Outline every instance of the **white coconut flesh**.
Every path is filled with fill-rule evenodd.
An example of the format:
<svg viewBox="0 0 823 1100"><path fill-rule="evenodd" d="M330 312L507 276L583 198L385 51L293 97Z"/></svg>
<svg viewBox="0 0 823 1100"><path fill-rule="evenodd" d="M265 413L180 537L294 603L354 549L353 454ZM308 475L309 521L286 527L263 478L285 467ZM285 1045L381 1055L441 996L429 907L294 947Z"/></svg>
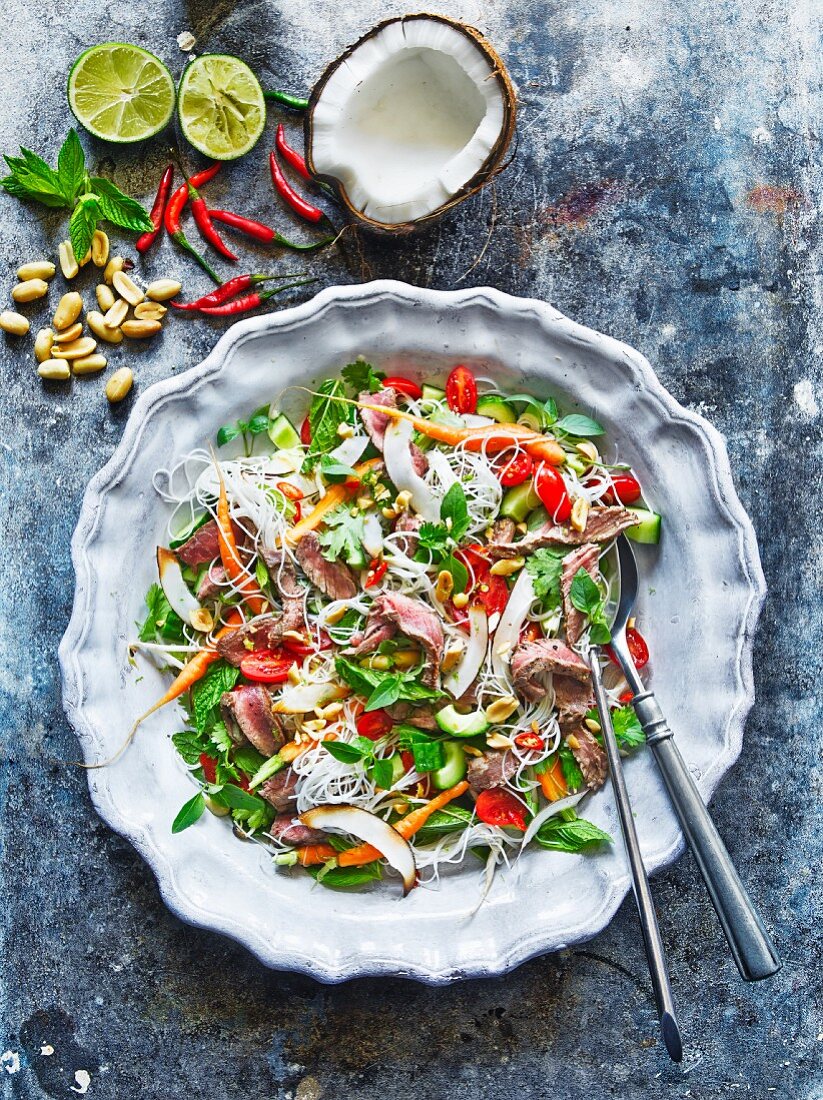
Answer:
<svg viewBox="0 0 823 1100"><path fill-rule="evenodd" d="M389 226L412 222L431 215L445 205L481 171L501 138L507 119L504 85L493 77L495 65L463 29L435 19L422 18L391 22L364 39L336 66L321 89L312 113L310 155L314 172L339 180L353 209L373 221Z"/></svg>

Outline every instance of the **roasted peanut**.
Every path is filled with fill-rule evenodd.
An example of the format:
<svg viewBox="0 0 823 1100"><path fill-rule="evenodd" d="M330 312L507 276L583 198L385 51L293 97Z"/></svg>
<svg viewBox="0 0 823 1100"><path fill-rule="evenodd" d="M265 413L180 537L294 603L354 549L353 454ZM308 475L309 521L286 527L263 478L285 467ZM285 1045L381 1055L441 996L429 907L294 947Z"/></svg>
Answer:
<svg viewBox="0 0 823 1100"><path fill-rule="evenodd" d="M584 721L585 726L593 733L601 733L601 727L600 723L593 719L587 718Z"/></svg>
<svg viewBox="0 0 823 1100"><path fill-rule="evenodd" d="M498 576L510 576L522 569L526 560L522 557L515 557L508 559L500 559L491 566L490 570L490 574Z"/></svg>
<svg viewBox="0 0 823 1100"><path fill-rule="evenodd" d="M115 271L112 278L112 284L119 295L129 303L129 305L134 306L143 301L145 297L144 293L123 270Z"/></svg>
<svg viewBox="0 0 823 1100"><path fill-rule="evenodd" d="M447 570L441 570L438 575L435 587L435 597L441 602L446 600L451 596L454 585L452 574Z"/></svg>
<svg viewBox="0 0 823 1100"><path fill-rule="evenodd" d="M455 667L464 651L464 646L459 640L451 642L446 648L441 664L441 672L447 673Z"/></svg>
<svg viewBox="0 0 823 1100"><path fill-rule="evenodd" d="M181 291L181 283L172 279L162 279L151 282L146 290L146 296L153 301L161 302L166 301L176 296Z"/></svg>
<svg viewBox="0 0 823 1100"><path fill-rule="evenodd" d="M43 297L48 293L48 285L43 279L37 278L33 278L25 281L21 282L14 286L11 292L11 296L14 301L20 303L27 303Z"/></svg>
<svg viewBox="0 0 823 1100"><path fill-rule="evenodd" d="M133 382L133 373L129 368L125 367L119 369L111 376L106 385L105 390L106 396L111 403L116 403L124 399L132 388Z"/></svg>
<svg viewBox="0 0 823 1100"><path fill-rule="evenodd" d="M48 359L40 364L37 369L40 377L47 380L58 380L63 381L70 378L71 372L68 363L60 359Z"/></svg>
<svg viewBox="0 0 823 1100"><path fill-rule="evenodd" d="M345 604L341 603L338 607L328 613L325 617L325 625L334 625L340 622L348 610Z"/></svg>
<svg viewBox="0 0 823 1100"><path fill-rule="evenodd" d="M412 493L408 490L403 490L397 494L394 507L398 513L407 511L412 501Z"/></svg>
<svg viewBox="0 0 823 1100"><path fill-rule="evenodd" d="M32 261L25 264L18 268L17 272L18 280L25 281L32 279L41 279L48 280L54 276L56 269L55 264L49 261Z"/></svg>
<svg viewBox="0 0 823 1100"><path fill-rule="evenodd" d="M486 736L486 743L490 748L499 749L507 749L513 747L514 743L511 738L503 734L495 732Z"/></svg>
<svg viewBox="0 0 823 1100"><path fill-rule="evenodd" d="M207 608L201 608L191 614L191 623L194 628L203 632L208 632L213 628L214 622L212 614Z"/></svg>
<svg viewBox="0 0 823 1100"><path fill-rule="evenodd" d="M362 659L359 663L361 667L375 669L383 671L389 670L392 666L391 658L386 655L374 655Z"/></svg>
<svg viewBox="0 0 823 1100"><path fill-rule="evenodd" d="M83 327L82 323L78 321L57 333L54 337L54 343L59 344L63 344L72 342L76 340L82 335Z"/></svg>
<svg viewBox="0 0 823 1100"><path fill-rule="evenodd" d="M150 337L161 331L162 326L159 320L132 319L123 322L121 329L124 335L129 338L134 338L138 339Z"/></svg>
<svg viewBox="0 0 823 1100"><path fill-rule="evenodd" d="M97 285L95 292L97 300L100 310L104 313L108 311L114 304L116 300L114 293L110 287L104 283Z"/></svg>
<svg viewBox="0 0 823 1100"><path fill-rule="evenodd" d="M338 425L337 432L338 436L343 439L351 438L354 434L354 427L346 421Z"/></svg>
<svg viewBox="0 0 823 1100"><path fill-rule="evenodd" d="M497 699L485 709L485 715L488 721L492 723L499 723L504 721L512 715L517 709L519 704L517 698L510 695L506 695Z"/></svg>
<svg viewBox="0 0 823 1100"><path fill-rule="evenodd" d="M399 650L394 653L394 666L399 669L406 670L414 667L419 663L420 657L420 651L413 649Z"/></svg>
<svg viewBox="0 0 823 1100"><path fill-rule="evenodd" d="M67 240L60 243L58 247L58 254L59 262L62 273L67 280L73 279L77 274L79 270L79 266L75 257L71 242Z"/></svg>
<svg viewBox="0 0 823 1100"><path fill-rule="evenodd" d="M71 360L85 357L92 354L96 349L96 341L89 337L84 337L66 344L60 345L55 345L52 350L52 357L56 359L64 359Z"/></svg>
<svg viewBox="0 0 823 1100"><path fill-rule="evenodd" d="M97 373L105 369L108 360L101 354L92 354L81 358L73 360L71 364L72 370L75 375L83 375Z"/></svg>
<svg viewBox="0 0 823 1100"><path fill-rule="evenodd" d="M96 230L92 238L91 251L91 257L93 262L96 267L103 267L107 264L109 253L109 239L106 233L101 230Z"/></svg>
<svg viewBox="0 0 823 1100"><path fill-rule="evenodd" d="M9 334L21 336L27 334L30 328L30 323L27 318L13 311L8 310L0 313L0 329Z"/></svg>
<svg viewBox="0 0 823 1100"><path fill-rule="evenodd" d="M104 316L97 311L90 311L86 316L86 321L91 332L99 339L111 344L118 344L122 342L123 338L123 332L118 328L112 328L106 325Z"/></svg>
<svg viewBox="0 0 823 1100"><path fill-rule="evenodd" d="M468 605L469 599L468 593L464 592L453 595L453 606L459 610L464 608Z"/></svg>
<svg viewBox="0 0 823 1100"><path fill-rule="evenodd" d="M134 315L136 319L144 320L161 321L167 312L167 309L163 305L149 301L145 301L138 304L134 309Z"/></svg>
<svg viewBox="0 0 823 1100"><path fill-rule="evenodd" d="M83 300L78 292L68 292L61 297L53 318L53 326L58 330L64 329L73 324L79 317L83 307Z"/></svg>
<svg viewBox="0 0 823 1100"><path fill-rule="evenodd" d="M87 265L90 261L92 257L92 251L90 246L87 251L82 258L78 260L79 267L81 268Z"/></svg>
<svg viewBox="0 0 823 1100"><path fill-rule="evenodd" d="M51 358L51 351L54 341L54 331L50 328L43 328L39 330L35 339L34 348L35 357L40 364Z"/></svg>
<svg viewBox="0 0 823 1100"><path fill-rule="evenodd" d="M116 300L113 306L108 310L104 316L104 323L110 328L118 328L126 318L128 311L128 303L122 298Z"/></svg>
<svg viewBox="0 0 823 1100"><path fill-rule="evenodd" d="M575 500L571 510L570 519L570 524L573 529L581 533L585 530L587 523L589 511L589 502L584 498L580 497Z"/></svg>
<svg viewBox="0 0 823 1100"><path fill-rule="evenodd" d="M105 283L111 285L113 282L114 273L124 270L125 261L122 256L115 256L109 260L105 268L104 275L104 279Z"/></svg>

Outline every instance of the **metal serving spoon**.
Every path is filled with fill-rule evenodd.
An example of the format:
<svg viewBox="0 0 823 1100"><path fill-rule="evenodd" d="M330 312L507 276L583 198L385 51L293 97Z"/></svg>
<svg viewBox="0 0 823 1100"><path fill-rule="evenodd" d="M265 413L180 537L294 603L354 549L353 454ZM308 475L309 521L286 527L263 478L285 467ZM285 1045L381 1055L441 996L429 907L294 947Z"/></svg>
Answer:
<svg viewBox="0 0 823 1100"><path fill-rule="evenodd" d="M600 669L600 648L595 646L590 649L590 662L593 685L623 837L631 871L633 890L640 918L641 927L664 1044L672 1060L679 1063L682 1059L682 1042L676 1017L664 951L647 875L642 858L629 797L623 773L622 765Z"/></svg>
<svg viewBox="0 0 823 1100"><path fill-rule="evenodd" d="M675 811L706 885L739 971L744 980L751 981L767 978L780 970L781 963L771 939L735 870L730 857L713 823L694 780L684 761L653 692L646 688L639 676L628 648L625 631L636 598L639 580L636 560L630 542L622 535L616 540L620 573L620 597L612 628L612 647L634 696L632 703L662 775Z"/></svg>

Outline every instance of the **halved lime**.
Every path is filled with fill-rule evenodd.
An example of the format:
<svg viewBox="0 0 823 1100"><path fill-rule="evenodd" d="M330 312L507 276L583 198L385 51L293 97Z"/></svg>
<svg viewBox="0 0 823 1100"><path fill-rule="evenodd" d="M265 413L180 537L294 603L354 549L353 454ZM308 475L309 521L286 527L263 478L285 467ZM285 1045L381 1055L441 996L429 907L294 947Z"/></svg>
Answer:
<svg viewBox="0 0 823 1100"><path fill-rule="evenodd" d="M251 69L241 60L232 55L201 55L189 64L182 75L178 91L178 113L183 134L195 148L213 160L233 160L247 153L257 142L265 127L266 109L262 88Z"/></svg>
<svg viewBox="0 0 823 1100"><path fill-rule="evenodd" d="M111 42L91 47L76 60L69 74L67 93L70 107L78 121L95 136L115 143L131 143L151 137L167 125L174 111L175 93L174 82L168 70L155 55L135 45Z"/></svg>

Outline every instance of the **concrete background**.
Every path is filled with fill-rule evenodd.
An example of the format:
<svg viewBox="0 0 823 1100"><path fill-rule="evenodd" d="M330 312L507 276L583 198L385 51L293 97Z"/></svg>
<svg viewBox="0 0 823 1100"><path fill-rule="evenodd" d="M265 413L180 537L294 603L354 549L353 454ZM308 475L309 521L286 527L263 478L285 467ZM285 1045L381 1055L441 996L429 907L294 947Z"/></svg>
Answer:
<svg viewBox="0 0 823 1100"><path fill-rule="evenodd" d="M435 991L402 981L359 981L337 988L262 970L246 952L218 936L186 928L163 907L149 869L92 813L82 773L61 764L78 753L60 706L55 649L69 616L73 585L68 543L86 481L112 453L130 407L108 408L99 378L43 387L34 372L30 341L2 343L2 657L0 1048L2 1095L10 1097L178 1098L381 1098L670 1097L820 1100L821 1021L815 1016L821 840L813 774L819 740L814 694L820 671L820 468L821 256L817 220L820 198L820 35L811 0L715 2L469 0L440 9L483 27L506 59L522 95L517 156L497 184L418 239L322 255L311 265L323 285L385 275L442 288L485 283L546 299L574 317L642 349L676 398L708 416L727 435L738 490L758 529L770 592L756 646L757 695L742 756L713 801L716 820L785 957L778 977L754 988L740 982L689 856L654 882L687 1051L682 1067L670 1065L661 1049L632 903L596 941L534 962L507 977ZM302 92L342 47L400 4L358 0L346 8L331 1L123 5L6 0L3 32L2 148L12 153L21 140L53 159L71 121L62 90L70 62L87 45L115 37L153 49L179 74L184 61L175 37L190 29L200 50L242 54L268 84ZM113 350L111 363L133 365L139 389L201 360L223 326L173 317L161 339ZM9 287L22 260L56 252L61 216L0 196L0 268ZM89 159L128 191L150 201L171 135L123 152L82 135ZM257 150L211 185L211 193L300 235L273 199L264 158L272 133ZM148 275L183 273L192 293L207 282L166 243L142 270ZM93 273L77 280L91 301ZM248 268L270 268L262 253Z"/></svg>

